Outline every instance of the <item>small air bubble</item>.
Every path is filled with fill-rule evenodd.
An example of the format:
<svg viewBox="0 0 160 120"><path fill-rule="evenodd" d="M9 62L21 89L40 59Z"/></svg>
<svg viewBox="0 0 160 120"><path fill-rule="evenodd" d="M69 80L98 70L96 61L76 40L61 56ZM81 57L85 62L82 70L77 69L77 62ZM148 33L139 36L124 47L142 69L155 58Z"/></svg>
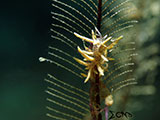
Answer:
<svg viewBox="0 0 160 120"><path fill-rule="evenodd" d="M42 62L46 61L46 59L42 57L39 57L39 61Z"/></svg>

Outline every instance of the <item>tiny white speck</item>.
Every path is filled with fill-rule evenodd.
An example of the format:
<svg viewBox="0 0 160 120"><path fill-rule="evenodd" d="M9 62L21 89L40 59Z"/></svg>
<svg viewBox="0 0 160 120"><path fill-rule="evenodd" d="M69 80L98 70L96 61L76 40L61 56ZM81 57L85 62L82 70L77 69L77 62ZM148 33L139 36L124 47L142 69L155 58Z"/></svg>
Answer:
<svg viewBox="0 0 160 120"><path fill-rule="evenodd" d="M108 51L111 52L114 50L112 49L110 50Z"/></svg>
<svg viewBox="0 0 160 120"><path fill-rule="evenodd" d="M46 61L46 59L42 57L39 57L39 61L42 62Z"/></svg>
<svg viewBox="0 0 160 120"><path fill-rule="evenodd" d="M112 87L111 92L114 90Z"/></svg>
<svg viewBox="0 0 160 120"><path fill-rule="evenodd" d="M109 41L113 42L116 41L112 39Z"/></svg>

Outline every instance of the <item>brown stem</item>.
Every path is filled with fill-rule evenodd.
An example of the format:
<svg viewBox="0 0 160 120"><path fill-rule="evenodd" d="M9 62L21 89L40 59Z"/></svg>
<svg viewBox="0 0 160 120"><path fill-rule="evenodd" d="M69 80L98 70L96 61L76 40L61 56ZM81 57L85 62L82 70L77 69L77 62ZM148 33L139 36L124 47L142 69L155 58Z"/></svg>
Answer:
<svg viewBox="0 0 160 120"><path fill-rule="evenodd" d="M90 109L92 120L102 120L102 116L100 112L101 108L100 107L100 90L99 85L100 87L100 83L99 72L98 74L94 74L92 79L90 81ZM101 21L102 13L101 15L102 11L102 0L99 0L98 9L97 25L97 28L100 32L101 25ZM97 68L94 69L98 72Z"/></svg>
<svg viewBox="0 0 160 120"><path fill-rule="evenodd" d="M98 13L97 24L97 28L100 32L101 25L101 21L102 13L102 0L99 0L98 9Z"/></svg>
<svg viewBox="0 0 160 120"><path fill-rule="evenodd" d="M98 113L99 113L98 116L98 120L102 120L102 116L99 112L101 110L100 107L100 91L99 87L100 83L99 74L96 74L96 81L95 79L96 87L95 88L97 92L96 97L96 102L98 110Z"/></svg>
<svg viewBox="0 0 160 120"><path fill-rule="evenodd" d="M91 85L90 83L91 87L90 85L90 110L92 118L92 120L102 120L102 115L100 113L101 108L100 107L100 87L99 89L100 83L99 74L95 74L94 73L93 78L94 79L90 80Z"/></svg>

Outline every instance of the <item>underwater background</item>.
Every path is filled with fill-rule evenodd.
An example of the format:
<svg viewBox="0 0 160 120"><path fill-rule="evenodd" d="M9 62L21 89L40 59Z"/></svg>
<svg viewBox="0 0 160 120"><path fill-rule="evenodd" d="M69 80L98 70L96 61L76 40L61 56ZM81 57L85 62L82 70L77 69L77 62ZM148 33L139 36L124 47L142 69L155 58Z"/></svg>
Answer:
<svg viewBox="0 0 160 120"><path fill-rule="evenodd" d="M52 7L51 5L51 1L43 0L26 1L22 0L17 0L13 1L9 0L0 1L0 66L0 120L44 120L48 119L45 114L46 114L46 93L44 92L46 88L46 83L44 79L49 70L47 69L49 65L48 64L40 63L38 59L41 56L46 56L48 49L48 45L50 45L52 41L51 36L50 38L51 32L50 31L52 20L50 12ZM139 83L135 89L137 90L137 94L131 93L132 96L131 101L133 107L129 110L133 115L133 120L159 120L160 118L159 111L160 101L160 86L160 73L159 75L160 67L160 21L159 23L160 15L160 0L137 0L136 4L137 10L137 18L139 22L135 29L137 30L135 37L138 50L138 65L135 75L137 78ZM134 31L129 31L128 35L134 33ZM51 70L56 71L54 68Z"/></svg>

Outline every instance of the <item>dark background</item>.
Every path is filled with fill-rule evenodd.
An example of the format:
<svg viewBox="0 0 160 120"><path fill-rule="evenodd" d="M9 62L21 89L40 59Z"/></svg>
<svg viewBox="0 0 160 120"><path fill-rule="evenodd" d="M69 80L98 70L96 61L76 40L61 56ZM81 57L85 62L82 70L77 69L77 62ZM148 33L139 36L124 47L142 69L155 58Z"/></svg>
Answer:
<svg viewBox="0 0 160 120"><path fill-rule="evenodd" d="M49 0L14 0L16 1L8 0L1 1L0 2L0 120L42 120L46 119L45 114L45 93L44 91L46 87L43 79L46 77L46 69L43 69L43 64L40 64L38 58L43 55L47 53L47 49L50 38L50 32L51 18L50 9L51 5Z"/></svg>
<svg viewBox="0 0 160 120"><path fill-rule="evenodd" d="M46 120L45 112L46 113L45 107L46 101L46 95L44 91L47 88L43 79L46 77L47 71L45 65L40 63L38 59L41 56L45 56L47 52L48 46L51 41L50 34L51 16L50 12L51 8L51 0L14 0L16 1L7 0L3 1L1 0L0 3L0 120ZM133 114L137 119L135 120L143 120L141 119L149 120L153 119L158 120L160 119L159 113L160 109L159 97L160 96L159 91L160 76L156 74L156 82L153 84L158 88L155 95L151 97L140 97L139 99L142 101L148 99L146 103L146 108ZM159 33L157 33L153 40L148 44L152 44L152 41L159 45ZM159 66L156 71L160 71L160 67ZM151 101L153 105L149 106Z"/></svg>

